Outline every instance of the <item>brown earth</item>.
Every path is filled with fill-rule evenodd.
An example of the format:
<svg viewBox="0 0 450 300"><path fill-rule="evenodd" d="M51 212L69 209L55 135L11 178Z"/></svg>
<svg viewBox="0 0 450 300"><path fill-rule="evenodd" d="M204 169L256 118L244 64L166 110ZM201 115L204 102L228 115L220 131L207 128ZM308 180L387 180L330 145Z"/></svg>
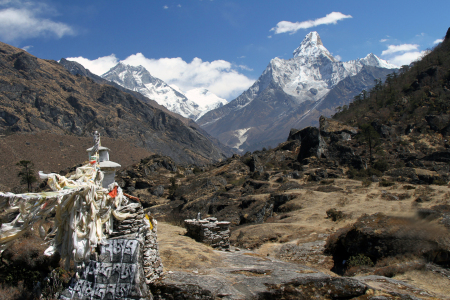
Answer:
<svg viewBox="0 0 450 300"><path fill-rule="evenodd" d="M35 171L42 171L46 173L54 172L59 173L67 168L87 162L88 158L86 150L93 146L93 139L89 137L70 135L53 134L44 132L39 132L35 133L19 133L12 135L0 136L0 156L3 160L0 164L0 190L5 192L14 189L15 192L20 192L21 188L25 191L26 185L20 186L20 179L17 175L19 168L15 164L22 160L28 160L33 162ZM140 147L134 145L132 140L120 139L113 139L105 137L102 140L102 145L110 149L110 159L120 164L125 167L138 162L143 158L152 154L147 149ZM41 180L32 186L37 187Z"/></svg>

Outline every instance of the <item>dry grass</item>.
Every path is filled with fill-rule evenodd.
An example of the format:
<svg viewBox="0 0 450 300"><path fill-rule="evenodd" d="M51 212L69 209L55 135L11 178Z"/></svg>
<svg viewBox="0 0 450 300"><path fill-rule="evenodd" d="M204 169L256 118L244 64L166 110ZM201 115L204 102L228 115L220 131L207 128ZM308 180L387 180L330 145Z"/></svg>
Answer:
<svg viewBox="0 0 450 300"><path fill-rule="evenodd" d="M439 275L429 271L423 270L412 270L414 271L409 271L394 277L393 278L397 280L400 280L413 285L419 288L430 291L434 293L438 294L440 299L450 299L450 279Z"/></svg>
<svg viewBox="0 0 450 300"><path fill-rule="evenodd" d="M158 222L158 235L159 249L163 265L165 271L185 270L192 271L205 269L215 267L220 267L222 264L220 255L209 246L197 242L193 239L184 235L186 233L186 229L162 222Z"/></svg>
<svg viewBox="0 0 450 300"><path fill-rule="evenodd" d="M39 170L46 172L44 173L57 172L69 168L87 161L88 157L86 149L92 146L93 142L91 137L79 137L72 135L60 135L41 132L31 134L19 133L7 136L0 136L0 173L1 191L10 191L12 187L19 185L20 178L16 177L19 169L14 165L21 160L31 160L35 165L36 177ZM143 158L152 154L144 148L136 147L130 142L122 139L113 139L102 136L102 145L111 149L110 156L111 160L120 164L124 167L138 162Z"/></svg>

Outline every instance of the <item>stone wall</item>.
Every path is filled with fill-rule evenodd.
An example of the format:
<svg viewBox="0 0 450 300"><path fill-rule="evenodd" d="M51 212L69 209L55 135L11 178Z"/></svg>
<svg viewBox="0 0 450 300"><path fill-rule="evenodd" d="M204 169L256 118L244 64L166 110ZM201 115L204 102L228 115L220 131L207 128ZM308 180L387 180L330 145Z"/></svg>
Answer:
<svg viewBox="0 0 450 300"><path fill-rule="evenodd" d="M198 241L216 248L228 249L230 246L229 237L230 239L230 222L224 221L219 222L216 218L212 217L200 220L190 219L184 221L187 231L187 235Z"/></svg>
<svg viewBox="0 0 450 300"><path fill-rule="evenodd" d="M152 295L147 285L161 276L163 267L160 259L157 241L157 221L144 214L141 203L131 203L118 211L132 214L121 222L115 221L113 231L106 243L99 246L97 251L91 255L91 260L81 267L77 277L72 280L70 287L62 293L61 299L152 299Z"/></svg>

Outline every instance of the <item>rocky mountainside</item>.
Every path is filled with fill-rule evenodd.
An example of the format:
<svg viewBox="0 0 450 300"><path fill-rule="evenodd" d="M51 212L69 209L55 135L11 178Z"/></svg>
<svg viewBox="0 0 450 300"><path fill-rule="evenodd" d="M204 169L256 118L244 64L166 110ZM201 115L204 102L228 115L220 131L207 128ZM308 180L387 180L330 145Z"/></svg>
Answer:
<svg viewBox="0 0 450 300"><path fill-rule="evenodd" d="M444 299L450 293L449 286L448 232L450 227L449 176L446 142L440 133L430 127L427 134L409 136L401 133L403 129L394 125L389 130L379 124L377 132L390 134L380 136L372 155L364 131L322 116L319 128L309 127L299 130L291 130L288 140L273 149L237 155L219 163L202 168L177 166L170 158L155 155L120 171L116 181L126 192L139 197L146 210L161 221L182 226L182 220L196 218L199 212L202 218L211 217L231 222L231 253L218 257L207 251L197 252L187 239L175 242L182 233L166 238L167 247L161 242L161 255L165 267L172 271L158 284L158 289L167 289L162 294L181 293L205 293L211 299L221 294L220 286L237 279L232 274L242 275L239 280L253 283L247 285L257 289L277 277L278 268L272 264L279 260L313 268L330 275L336 280L348 280L347 275L370 286L364 293L367 298L375 297L414 299ZM298 279L295 284L281 280L272 292L291 293L292 298L309 299L304 294L311 286ZM227 291L232 299L251 299L251 288L237 289L248 296L241 295L231 287ZM239 260L242 255L248 255L268 263L264 267L250 258ZM195 259L196 253L203 253L202 260ZM325 279L317 279L318 287L323 283ZM227 269L230 263L235 269ZM356 295L348 299L359 299ZM307 275L317 272L310 270Z"/></svg>
<svg viewBox="0 0 450 300"><path fill-rule="evenodd" d="M383 78L396 68L372 54L368 54L365 58L346 62L341 62L335 59L323 45L317 32L311 32L305 38L300 45L294 52L294 58L287 60L276 58L272 60L259 79L248 90L225 106L206 113L198 122L204 129L227 145L241 151L259 149L265 146L275 146L286 138L291 127L301 128L313 124L321 114L331 116L336 106L348 104L352 99L354 95L360 93L361 89L368 89L374 85L373 79ZM343 92L343 87L337 85L346 78L350 83ZM353 90L349 89L352 84Z"/></svg>
<svg viewBox="0 0 450 300"><path fill-rule="evenodd" d="M173 88L160 79L153 76L144 67L140 66L136 67L120 63L101 76L103 78L127 89L138 92L148 98L154 100L159 104L167 108L167 109L184 117L196 120L208 111L221 106L227 103L227 101L218 97L205 89L197 89L190 91L189 98L181 92Z"/></svg>
<svg viewBox="0 0 450 300"><path fill-rule="evenodd" d="M43 132L64 135L89 136L93 130L97 130L105 137L128 140L127 146L144 148L154 153L163 153L172 157L175 161L188 164L197 163L203 164L223 159L227 153L220 149L214 140L205 135L196 127L187 125L170 114L155 108L124 92L110 85L98 84L88 77L71 75L66 69L56 62L39 59L20 49L1 43L0 48L0 133L7 135L21 133ZM16 158L5 158L5 160L20 160Z"/></svg>

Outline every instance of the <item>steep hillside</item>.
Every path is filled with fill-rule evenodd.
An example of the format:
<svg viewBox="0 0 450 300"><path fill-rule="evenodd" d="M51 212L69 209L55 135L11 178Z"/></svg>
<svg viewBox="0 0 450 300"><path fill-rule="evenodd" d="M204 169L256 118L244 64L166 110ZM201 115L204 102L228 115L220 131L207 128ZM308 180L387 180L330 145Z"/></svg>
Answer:
<svg viewBox="0 0 450 300"><path fill-rule="evenodd" d="M402 126L404 134L413 133L425 133L430 130L436 130L445 136L449 135L447 128L450 121L450 38L448 32L445 40L420 60L408 66L403 66L399 71L388 76L384 82L377 81L376 85L365 95L357 95L354 102L340 112L334 115L335 119L355 125L360 125L376 121L378 124Z"/></svg>
<svg viewBox="0 0 450 300"><path fill-rule="evenodd" d="M180 120L139 100L131 95L109 85L98 84L88 77L74 76L56 62L39 59L20 49L1 43L0 48L0 133L6 135L21 133L41 132L64 135L90 136L93 130L97 130L105 137L127 140L123 145L140 147L155 153L163 153L170 156L177 162L189 164L194 163L203 164L224 159L225 153L215 146L214 142L193 126L187 126ZM21 160L19 157L9 158L3 156L2 160Z"/></svg>
<svg viewBox="0 0 450 300"><path fill-rule="evenodd" d="M131 95L157 109L162 111L167 114L177 119L178 119L186 125L198 131L203 135L213 142L214 146L220 149L224 153L228 156L232 155L231 149L218 141L217 139L211 136L204 130L194 121L192 119L186 118L176 113L169 110L164 106L159 104L154 100L150 99L146 97L142 94L138 92L131 90L116 83L112 81L107 80L101 77L94 74L85 68L80 64L76 62L67 60L63 58L58 62L67 69L71 74L75 75L79 75L88 77L98 84L104 84L113 86L122 91ZM216 95L212 95L213 99L208 102L204 100L200 101L203 106L211 105L213 102L217 104L218 100L213 98ZM206 95L210 97L209 92L206 91ZM213 108L217 106L212 105ZM201 98L200 96L195 98Z"/></svg>

